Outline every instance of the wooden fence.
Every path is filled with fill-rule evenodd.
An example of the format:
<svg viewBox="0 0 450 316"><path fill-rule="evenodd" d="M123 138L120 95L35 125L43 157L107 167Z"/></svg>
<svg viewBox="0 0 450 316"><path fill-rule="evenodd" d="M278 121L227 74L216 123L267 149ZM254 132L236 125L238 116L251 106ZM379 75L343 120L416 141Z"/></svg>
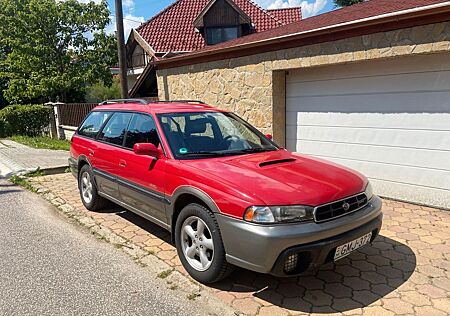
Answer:
<svg viewBox="0 0 450 316"><path fill-rule="evenodd" d="M66 104L57 104L58 121L59 125L72 126L78 126L92 109L98 105L98 103L68 103Z"/></svg>
<svg viewBox="0 0 450 316"><path fill-rule="evenodd" d="M89 112L99 104L97 103L60 103L56 104L58 116L58 124L65 126L71 126L78 127ZM157 101L159 98L149 97L143 98L148 101Z"/></svg>

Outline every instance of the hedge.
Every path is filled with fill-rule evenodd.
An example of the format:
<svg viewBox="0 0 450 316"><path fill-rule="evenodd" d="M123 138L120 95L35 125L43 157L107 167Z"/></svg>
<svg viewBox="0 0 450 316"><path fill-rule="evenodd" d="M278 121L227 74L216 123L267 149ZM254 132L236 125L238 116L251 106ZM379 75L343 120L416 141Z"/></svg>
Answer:
<svg viewBox="0 0 450 316"><path fill-rule="evenodd" d="M42 135L43 129L49 126L49 119L52 108L41 105L11 105L0 110L0 136L4 137L14 135L20 135L35 136Z"/></svg>

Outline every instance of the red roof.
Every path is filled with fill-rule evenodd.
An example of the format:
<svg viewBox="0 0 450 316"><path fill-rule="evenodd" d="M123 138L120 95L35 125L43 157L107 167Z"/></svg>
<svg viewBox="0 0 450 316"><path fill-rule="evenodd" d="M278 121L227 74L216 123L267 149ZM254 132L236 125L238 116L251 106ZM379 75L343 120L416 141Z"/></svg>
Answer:
<svg viewBox="0 0 450 316"><path fill-rule="evenodd" d="M292 8L272 9L268 9L267 11L273 16L284 23L285 24L287 24L295 22L300 21L302 17L301 12L301 8L299 7L296 7Z"/></svg>
<svg viewBox="0 0 450 316"><path fill-rule="evenodd" d="M147 43L152 47L155 52L189 52L205 47L205 42L202 36L194 28L193 22L210 0L177 0L177 1L137 28L136 30ZM291 14L281 14L277 12L272 15L273 11L268 11L263 9L249 0L233 0L236 5L251 18L257 32L260 32L275 28L286 24L288 19L292 20ZM275 15L282 17L279 20Z"/></svg>
<svg viewBox="0 0 450 316"><path fill-rule="evenodd" d="M369 0L364 2L319 15L307 18L300 21L289 24L262 32L253 34L211 46L208 46L200 50L178 57L169 58L168 63L172 60L188 59L197 55L203 55L213 51L218 51L229 48L236 47L240 49L245 49L245 45L257 42L266 41L277 38L284 37L288 37L299 33L316 30L354 21L416 8L431 5L448 2L447 0Z"/></svg>

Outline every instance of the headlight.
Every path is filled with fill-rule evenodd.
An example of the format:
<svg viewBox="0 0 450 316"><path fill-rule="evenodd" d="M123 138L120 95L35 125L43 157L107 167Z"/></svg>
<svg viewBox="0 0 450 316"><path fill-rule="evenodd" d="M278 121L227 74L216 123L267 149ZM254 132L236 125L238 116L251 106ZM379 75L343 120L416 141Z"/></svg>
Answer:
<svg viewBox="0 0 450 316"><path fill-rule="evenodd" d="M246 221L258 223L277 223L296 222L300 222L314 219L312 213L314 208L306 206L252 206L247 209L244 215L244 218Z"/></svg>
<svg viewBox="0 0 450 316"><path fill-rule="evenodd" d="M369 182L366 187L365 191L364 192L367 198L367 200L370 200L373 196L372 186L371 186L370 182Z"/></svg>

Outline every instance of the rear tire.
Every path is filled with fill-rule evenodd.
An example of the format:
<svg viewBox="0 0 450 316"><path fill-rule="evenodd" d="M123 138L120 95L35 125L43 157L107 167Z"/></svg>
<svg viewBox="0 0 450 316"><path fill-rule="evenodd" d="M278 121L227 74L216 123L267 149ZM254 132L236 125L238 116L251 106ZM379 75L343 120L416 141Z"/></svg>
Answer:
<svg viewBox="0 0 450 316"><path fill-rule="evenodd" d="M175 231L175 238L178 255L186 271L196 280L205 284L217 282L225 278L234 270L233 266L226 262L224 248L221 235L217 221L213 213L208 209L198 204L192 203L183 208L177 219Z"/></svg>
<svg viewBox="0 0 450 316"><path fill-rule="evenodd" d="M81 199L83 204L87 209L91 211L95 211L103 208L108 205L108 200L107 200L99 195L97 189L93 173L89 165L84 165L81 169L79 175L79 181L78 185Z"/></svg>

